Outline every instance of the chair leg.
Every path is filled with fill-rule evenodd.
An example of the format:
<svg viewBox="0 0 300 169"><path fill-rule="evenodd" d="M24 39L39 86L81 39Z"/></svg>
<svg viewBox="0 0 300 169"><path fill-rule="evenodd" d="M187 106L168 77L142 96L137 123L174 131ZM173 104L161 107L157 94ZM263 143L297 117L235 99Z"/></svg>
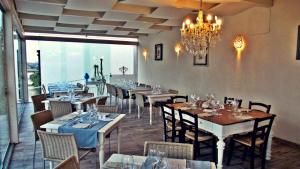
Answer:
<svg viewBox="0 0 300 169"><path fill-rule="evenodd" d="M246 158L248 152L248 148L249 147L245 146L243 154L243 156L242 160L244 161Z"/></svg>
<svg viewBox="0 0 300 169"><path fill-rule="evenodd" d="M110 138L110 134L108 135L109 141L109 156L111 153L111 145Z"/></svg>
<svg viewBox="0 0 300 169"><path fill-rule="evenodd" d="M213 160L216 164L217 162L217 151L216 142L217 142L215 137L214 136L213 141L212 150Z"/></svg>
<svg viewBox="0 0 300 169"><path fill-rule="evenodd" d="M262 147L261 150L262 148L261 155L261 169L265 169L266 157L266 151L267 151L265 147L263 145Z"/></svg>
<svg viewBox="0 0 300 169"><path fill-rule="evenodd" d="M227 165L230 165L231 159L234 153L234 141L232 138L230 141L229 149L229 153L227 161Z"/></svg>
<svg viewBox="0 0 300 169"><path fill-rule="evenodd" d="M250 169L254 169L255 161L255 153L254 155L255 151L255 146L253 149L251 146L251 148L250 152L251 150L250 154L251 158L250 156Z"/></svg>
<svg viewBox="0 0 300 169"><path fill-rule="evenodd" d="M44 169L45 169L45 160L43 160L43 165Z"/></svg>
<svg viewBox="0 0 300 169"><path fill-rule="evenodd" d="M36 145L36 140L34 146L33 160L33 169L35 168L35 159Z"/></svg>

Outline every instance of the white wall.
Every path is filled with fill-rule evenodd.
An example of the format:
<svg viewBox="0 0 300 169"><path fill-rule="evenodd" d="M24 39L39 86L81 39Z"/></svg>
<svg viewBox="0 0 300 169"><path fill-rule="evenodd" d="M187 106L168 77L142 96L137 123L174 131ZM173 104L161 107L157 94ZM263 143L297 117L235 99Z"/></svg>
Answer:
<svg viewBox="0 0 300 169"><path fill-rule="evenodd" d="M176 42L180 41L180 34L178 29L153 35L146 37L140 38L140 43L138 60L138 81L154 84L158 83L167 88L172 88L177 89L183 94L197 93L201 96L211 92L217 94L218 99L223 99L224 96L238 97L243 99L243 106L248 106L248 100L264 102L272 105L271 112L277 115L274 127L274 132L275 136L300 144L300 108L299 104L300 98L300 61L296 61L297 31L300 20L299 10L300 4L300 0L274 0L274 5L271 9L267 8L257 7L248 10L234 16L224 17L224 28L222 32L221 39L214 48L211 48L209 58L209 67L193 66L193 58L185 53L181 53L178 60L174 51L174 46ZM242 53L242 57L238 59L232 45L233 38L239 34L244 34L248 43L246 50ZM163 61L154 61L154 45L158 43L163 43ZM142 54L142 49L146 47L151 51L149 57L145 60Z"/></svg>

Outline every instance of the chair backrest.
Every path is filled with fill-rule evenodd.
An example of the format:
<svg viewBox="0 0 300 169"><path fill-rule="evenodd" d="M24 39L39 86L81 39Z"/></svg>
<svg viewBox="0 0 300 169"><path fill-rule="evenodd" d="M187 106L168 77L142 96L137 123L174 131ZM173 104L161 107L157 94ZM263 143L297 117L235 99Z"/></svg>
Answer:
<svg viewBox="0 0 300 169"><path fill-rule="evenodd" d="M81 105L82 105L83 111L87 111L87 105L92 105L97 103L97 102L96 98L91 98L89 99L88 99L84 101L83 101Z"/></svg>
<svg viewBox="0 0 300 169"><path fill-rule="evenodd" d="M45 106L44 103L41 102L47 99L45 94L40 94L42 95L37 95L31 96L31 97L33 104L34 108L34 112L45 110Z"/></svg>
<svg viewBox="0 0 300 169"><path fill-rule="evenodd" d="M256 140L259 138L263 140L264 141L263 146L264 144L264 149L268 148L267 147L268 140L272 126L274 119L277 116L272 114L270 117L263 118L259 118L255 119L254 127L253 129L251 141L252 145L250 146L255 147Z"/></svg>
<svg viewBox="0 0 300 169"><path fill-rule="evenodd" d="M47 94L46 89L44 84L43 83L41 87L42 91L43 92L41 93L46 95Z"/></svg>
<svg viewBox="0 0 300 169"><path fill-rule="evenodd" d="M238 107L241 108L242 103L242 99L236 99L232 97L224 97L224 104L230 104L233 100L234 102L234 100L238 102Z"/></svg>
<svg viewBox="0 0 300 169"><path fill-rule="evenodd" d="M97 107L99 112L110 113L117 113L118 111L118 106L112 106L98 105Z"/></svg>
<svg viewBox="0 0 300 169"><path fill-rule="evenodd" d="M112 89L110 84L106 83L106 85L107 93L111 94Z"/></svg>
<svg viewBox="0 0 300 169"><path fill-rule="evenodd" d="M70 101L50 101L50 107L53 114L53 117L56 118L60 117L67 114L72 113L72 105Z"/></svg>
<svg viewBox="0 0 300 169"><path fill-rule="evenodd" d="M161 107L163 119L164 129L164 134L167 135L167 130L168 130L167 125L169 122L172 126L172 136L175 136L176 134L176 121L175 117L174 108L169 106L165 104L162 104Z"/></svg>
<svg viewBox="0 0 300 169"><path fill-rule="evenodd" d="M94 97L94 93L78 93L77 95L84 97Z"/></svg>
<svg viewBox="0 0 300 169"><path fill-rule="evenodd" d="M168 92L174 94L178 94L179 93L178 90L170 89L169 88Z"/></svg>
<svg viewBox="0 0 300 169"><path fill-rule="evenodd" d="M108 97L106 96L99 98L97 102L97 105L105 105Z"/></svg>
<svg viewBox="0 0 300 169"><path fill-rule="evenodd" d="M188 96L186 95L187 96L178 95L176 96L172 96L171 99L172 103L177 103L188 102Z"/></svg>
<svg viewBox="0 0 300 169"><path fill-rule="evenodd" d="M263 104L265 103L255 102L249 101L249 109L253 109L261 111L268 113L270 113L271 107L271 105Z"/></svg>
<svg viewBox="0 0 300 169"><path fill-rule="evenodd" d="M166 157L169 158L182 159L193 160L194 152L193 154L194 149L192 144L176 143L164 142L146 141L144 147L144 156L146 156L149 154L149 150L154 150L164 152L166 153Z"/></svg>
<svg viewBox="0 0 300 169"><path fill-rule="evenodd" d="M83 85L81 83L77 83L76 86L79 88L83 88Z"/></svg>
<svg viewBox="0 0 300 169"><path fill-rule="evenodd" d="M71 156L56 166L54 169L80 169L80 167L79 163L76 158L77 157L73 155Z"/></svg>
<svg viewBox="0 0 300 169"><path fill-rule="evenodd" d="M118 93L117 92L117 88L115 86L111 85L111 94L116 97L117 97Z"/></svg>
<svg viewBox="0 0 300 169"><path fill-rule="evenodd" d="M144 107L145 105L145 100L143 95L138 93L135 93L136 99L136 105L138 105L140 107Z"/></svg>
<svg viewBox="0 0 300 169"><path fill-rule="evenodd" d="M68 92L64 91L60 92L53 92L53 96L54 98L63 96L67 96L68 94Z"/></svg>
<svg viewBox="0 0 300 169"><path fill-rule="evenodd" d="M55 161L60 161L64 160L73 155L75 156L77 161L79 161L77 144L76 143L74 135L69 133L56 133L46 132L39 130L38 129L38 134L41 141L44 159Z"/></svg>
<svg viewBox="0 0 300 169"><path fill-rule="evenodd" d="M180 122L182 129L185 131L193 132L195 137L194 139L196 143L197 141L198 143L198 135L199 137L198 128L198 118L197 114L193 114L186 111L180 110L179 109Z"/></svg>
<svg viewBox="0 0 300 169"><path fill-rule="evenodd" d="M118 98L123 99L124 99L124 94L122 89L118 87L116 87L117 93Z"/></svg>
<svg viewBox="0 0 300 169"><path fill-rule="evenodd" d="M151 88L151 85L145 85L146 88Z"/></svg>
<svg viewBox="0 0 300 169"><path fill-rule="evenodd" d="M139 86L142 87L146 87L146 84L140 83L139 82Z"/></svg>
<svg viewBox="0 0 300 169"><path fill-rule="evenodd" d="M45 111L40 111L35 113L31 115L31 118L35 134L35 139L36 141L39 140L38 133L37 135L37 130L44 130L46 129L41 129L40 126L42 126L42 125L47 123L53 120L54 119L53 116L52 112L49 110L43 110Z"/></svg>

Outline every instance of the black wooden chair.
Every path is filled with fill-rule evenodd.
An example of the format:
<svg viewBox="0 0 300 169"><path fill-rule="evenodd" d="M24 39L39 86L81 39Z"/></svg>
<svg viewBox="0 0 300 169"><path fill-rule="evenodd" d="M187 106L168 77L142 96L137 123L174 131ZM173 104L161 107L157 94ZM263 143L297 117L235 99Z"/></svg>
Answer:
<svg viewBox="0 0 300 169"><path fill-rule="evenodd" d="M161 106L163 120L164 128L164 137L165 141L168 141L168 139L171 139L172 142L175 142L177 137L180 143L181 142L182 142L182 134L181 126L178 120L175 119L175 115L174 108L162 103Z"/></svg>
<svg viewBox="0 0 300 169"><path fill-rule="evenodd" d="M230 165L231 159L233 155L233 151L234 149L235 143L238 143L246 148L244 152L246 156L248 151L250 152L250 169L254 169L254 164L256 156L255 151L258 147L260 152L259 156L261 159L261 169L265 169L265 162L267 146L270 133L274 119L276 115L271 115L270 117L260 118L255 119L253 130L253 131L245 135L235 135L231 138L230 143L229 156L227 161L227 165Z"/></svg>
<svg viewBox="0 0 300 169"><path fill-rule="evenodd" d="M216 161L216 138L212 135L208 133L202 132L204 131L199 130L198 125L198 118L197 114L193 114L185 111L179 110L180 121L181 127L183 131L186 140L187 139L194 144L194 157L196 158L200 156L200 144L201 142L205 143L204 142L212 141L213 143L213 145L211 145L212 150L213 160Z"/></svg>
<svg viewBox="0 0 300 169"><path fill-rule="evenodd" d="M180 95L176 95L178 96L172 96L171 99L172 104L173 103L177 103L188 102L188 96L186 95L187 96Z"/></svg>
<svg viewBox="0 0 300 169"><path fill-rule="evenodd" d="M235 100L236 101L238 102L238 108L241 108L242 103L242 99L238 99L230 97L224 97L224 104L230 104L230 102Z"/></svg>
<svg viewBox="0 0 300 169"><path fill-rule="evenodd" d="M271 105L263 104L265 103L255 102L249 101L249 109L253 109L261 111L268 113L270 113L271 107Z"/></svg>

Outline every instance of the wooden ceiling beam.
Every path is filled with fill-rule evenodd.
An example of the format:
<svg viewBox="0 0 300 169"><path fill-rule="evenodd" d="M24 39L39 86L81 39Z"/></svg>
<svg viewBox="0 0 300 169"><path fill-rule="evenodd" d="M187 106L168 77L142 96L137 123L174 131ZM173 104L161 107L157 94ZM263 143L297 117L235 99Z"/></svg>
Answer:
<svg viewBox="0 0 300 169"><path fill-rule="evenodd" d="M272 7L273 5L273 0L246 0L246 1L254 3L260 6L267 7Z"/></svg>

